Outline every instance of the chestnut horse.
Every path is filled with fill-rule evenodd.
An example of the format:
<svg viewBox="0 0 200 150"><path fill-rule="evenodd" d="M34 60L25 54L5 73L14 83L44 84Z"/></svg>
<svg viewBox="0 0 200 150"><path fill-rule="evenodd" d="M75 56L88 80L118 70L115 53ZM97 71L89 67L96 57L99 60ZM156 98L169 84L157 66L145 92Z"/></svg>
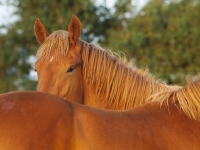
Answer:
<svg viewBox="0 0 200 150"><path fill-rule="evenodd" d="M64 30L58 30L49 35L44 26L38 18L36 21L34 27L35 34L38 41L41 45L37 53L38 59L35 65L36 70L38 74L38 91L52 94L64 99L74 101L95 107L110 109L122 110L131 108L142 105L148 101L149 96L157 92L164 91L170 91L178 86L171 87L158 80L153 77L146 71L140 70L132 66L131 63L124 59L115 56L112 52L93 45L80 39L81 29L81 25L79 20L74 14L68 26L68 32Z"/></svg>
<svg viewBox="0 0 200 150"><path fill-rule="evenodd" d="M154 101L139 107L127 110L109 110L96 108L61 99L55 96L44 93L36 92L15 92L0 95L0 150L13 150L31 149L42 150L46 149L51 150L95 150L121 150L146 149L150 150L155 149L175 150L179 149L184 150L198 150L200 146L200 123L198 122L200 119L200 89L200 80L199 80L176 91L159 94L152 98Z"/></svg>

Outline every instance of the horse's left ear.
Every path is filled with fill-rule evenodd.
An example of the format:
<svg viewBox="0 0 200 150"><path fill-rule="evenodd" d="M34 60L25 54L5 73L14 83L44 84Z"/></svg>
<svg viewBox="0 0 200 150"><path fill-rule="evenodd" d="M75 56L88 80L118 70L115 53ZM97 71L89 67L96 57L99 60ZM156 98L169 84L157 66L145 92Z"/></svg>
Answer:
<svg viewBox="0 0 200 150"><path fill-rule="evenodd" d="M48 36L49 34L46 30L44 26L39 19L40 18L37 18L34 25L34 32L37 39L40 44L43 44L45 40Z"/></svg>
<svg viewBox="0 0 200 150"><path fill-rule="evenodd" d="M78 42L81 32L81 24L79 18L74 15L72 15L72 17L68 26L69 41L72 46L76 46L76 45Z"/></svg>

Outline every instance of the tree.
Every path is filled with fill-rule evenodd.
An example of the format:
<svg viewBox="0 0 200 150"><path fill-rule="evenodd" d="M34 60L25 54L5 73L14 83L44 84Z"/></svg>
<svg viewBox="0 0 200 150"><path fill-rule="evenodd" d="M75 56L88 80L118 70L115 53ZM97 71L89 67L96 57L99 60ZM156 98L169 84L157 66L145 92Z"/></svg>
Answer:
<svg viewBox="0 0 200 150"><path fill-rule="evenodd" d="M143 67L148 66L151 72L157 76L157 77L165 79L169 83L182 83L186 75L190 75L195 74L200 71L199 64L200 66L199 58L200 60L200 47L199 42L200 32L199 28L200 24L200 14L199 10L200 6L200 0L183 0L179 1L171 0L151 0L141 11L129 18L127 18L126 25L122 29L118 31L112 30L109 31L110 37L106 43L107 46L112 48L117 51L122 51L130 58L134 58L135 62L138 67Z"/></svg>

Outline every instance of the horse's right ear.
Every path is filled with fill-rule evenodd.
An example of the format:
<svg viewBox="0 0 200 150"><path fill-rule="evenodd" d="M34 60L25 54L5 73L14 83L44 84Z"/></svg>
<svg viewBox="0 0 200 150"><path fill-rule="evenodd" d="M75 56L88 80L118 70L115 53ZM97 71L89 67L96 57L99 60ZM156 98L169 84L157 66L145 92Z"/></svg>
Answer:
<svg viewBox="0 0 200 150"><path fill-rule="evenodd" d="M39 19L40 18L37 18L34 25L34 31L36 38L40 44L43 44L45 40L48 36L49 35L44 26Z"/></svg>
<svg viewBox="0 0 200 150"><path fill-rule="evenodd" d="M70 22L68 26L69 40L70 44L76 46L76 45L78 42L81 32L81 24L79 18L74 15L72 15Z"/></svg>

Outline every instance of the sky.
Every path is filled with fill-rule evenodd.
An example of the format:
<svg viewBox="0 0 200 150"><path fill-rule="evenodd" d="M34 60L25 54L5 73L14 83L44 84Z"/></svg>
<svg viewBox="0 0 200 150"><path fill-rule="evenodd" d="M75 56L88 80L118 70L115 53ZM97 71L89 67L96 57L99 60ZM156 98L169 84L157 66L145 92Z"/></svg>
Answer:
<svg viewBox="0 0 200 150"><path fill-rule="evenodd" d="M12 17L12 13L15 9L16 8L6 5L6 0L0 0L0 25L6 25L6 24L14 22L17 18L13 16Z"/></svg>
<svg viewBox="0 0 200 150"><path fill-rule="evenodd" d="M3 25L5 25L9 23L13 23L16 19L17 21L17 17L13 16L12 13L15 9L14 7L8 6L6 4L6 0L0 0L0 26ZM96 5L104 4L105 3L107 7L112 8L116 0L95 0ZM134 0L135 4L137 4L138 8L139 9L146 4L148 0Z"/></svg>

